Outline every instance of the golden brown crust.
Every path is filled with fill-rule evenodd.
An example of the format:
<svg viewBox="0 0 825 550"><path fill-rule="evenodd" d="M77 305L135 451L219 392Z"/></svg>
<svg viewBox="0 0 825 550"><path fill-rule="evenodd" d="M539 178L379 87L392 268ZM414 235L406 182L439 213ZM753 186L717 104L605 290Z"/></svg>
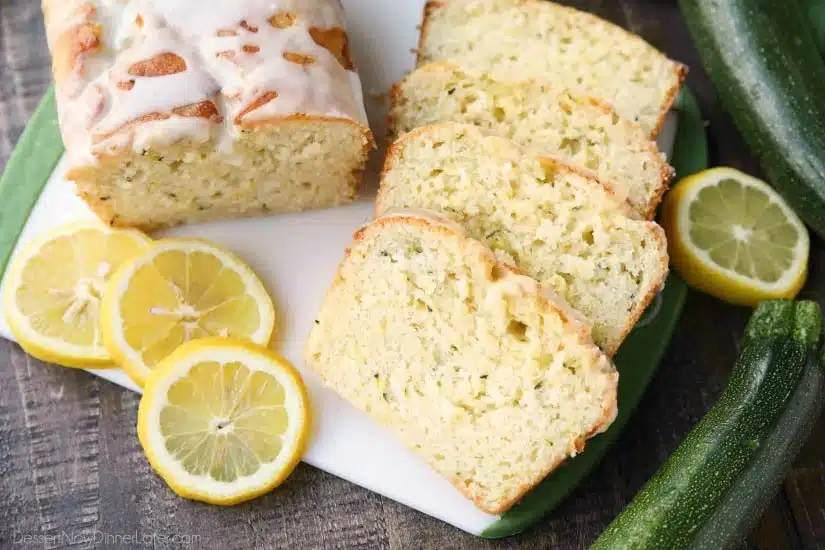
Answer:
<svg viewBox="0 0 825 550"><path fill-rule="evenodd" d="M275 28L282 29L290 27L294 25L297 19L297 15L292 12L282 12L277 14L270 17L268 21L271 26Z"/></svg>
<svg viewBox="0 0 825 550"><path fill-rule="evenodd" d="M194 117L207 119L219 124L222 120L222 117L215 103L210 100L205 100L200 102L186 105L172 109L172 113L179 116L188 117Z"/></svg>
<svg viewBox="0 0 825 550"><path fill-rule="evenodd" d="M306 66L315 64L315 58L312 56L295 52L289 51L283 52L283 58L288 61L294 63Z"/></svg>
<svg viewBox="0 0 825 550"><path fill-rule="evenodd" d="M168 113L153 112L142 115L127 122L116 129L109 132L96 134L92 136L93 143L101 142L117 134L129 131L142 124L154 121L165 120L172 116Z"/></svg>
<svg viewBox="0 0 825 550"><path fill-rule="evenodd" d="M169 52L163 52L151 58L132 64L128 70L129 75L139 77L158 77L181 73L187 71L187 66L185 60L176 54Z"/></svg>
<svg viewBox="0 0 825 550"><path fill-rule="evenodd" d="M272 101L276 100L278 96L277 92L272 91L265 92L249 103L249 105L238 113L234 120L234 124L246 127L249 123L244 120L245 116L251 112Z"/></svg>
<svg viewBox="0 0 825 550"><path fill-rule="evenodd" d="M376 216L381 212L383 197L385 189L384 182L385 177L391 166L395 161L404 145L403 140L411 134L417 131L413 131L392 142L388 146L382 165L379 178L379 186L374 203L374 207L373 211Z"/></svg>
<svg viewBox="0 0 825 550"><path fill-rule="evenodd" d="M346 70L355 70L355 64L350 54L348 34L341 27L335 27L327 29L322 29L312 26L309 30L310 35L314 42L329 51Z"/></svg>
<svg viewBox="0 0 825 550"><path fill-rule="evenodd" d="M617 342L613 347L603 350L611 357L615 356L623 342L632 330L658 293L662 291L669 272L669 258L666 237L663 229L659 225L654 222L647 222L648 226L652 229L657 241L657 247L661 253L656 280L647 295L637 303L635 308L630 313L628 321Z"/></svg>
<svg viewBox="0 0 825 550"><path fill-rule="evenodd" d="M651 138L654 139L658 134L660 132L669 111L675 102L687 76L689 70L687 66L680 63L676 63L675 71L677 79L676 83L671 88L667 94L665 103L663 104L657 124L651 133Z"/></svg>
<svg viewBox="0 0 825 550"><path fill-rule="evenodd" d="M53 61L52 65L54 79L58 84L67 80L76 71L81 70L83 58L87 55L102 50L102 26L91 22L87 22L70 28L61 34L53 48Z"/></svg>
<svg viewBox="0 0 825 550"><path fill-rule="evenodd" d="M660 177L659 180L660 183L653 196L649 199L646 210L641 212L643 220L651 220L655 217L656 211L675 174L672 167L665 161L656 143L655 139L651 136L646 145L648 150L658 161ZM621 116L615 111L614 107L604 100L590 96L588 99L593 105L601 109L606 113L616 116ZM634 127L641 132L642 128L638 123L623 118L622 123L630 127ZM665 118L670 107L669 103L662 120Z"/></svg>
<svg viewBox="0 0 825 550"><path fill-rule="evenodd" d="M239 24L240 27L248 32L253 33L257 33L259 29L258 28L258 27L250 24L245 20L241 20Z"/></svg>
<svg viewBox="0 0 825 550"><path fill-rule="evenodd" d="M380 180L382 184L385 177L391 166L396 160L406 143L406 141L424 132L428 127L425 126L411 131L389 144L386 154L384 158L380 175ZM377 206L381 201L382 193L383 189L383 185L381 185L375 202Z"/></svg>
<svg viewBox="0 0 825 550"><path fill-rule="evenodd" d="M510 509L517 503L530 491L534 488L550 474L558 468L568 457L560 455L555 457L543 474L534 482L523 483L517 489L512 497L501 502L496 506L485 507L478 497L472 499L475 504L484 511L490 514L497 515L501 515Z"/></svg>
<svg viewBox="0 0 825 550"><path fill-rule="evenodd" d="M657 192L652 196L648 204L648 209L645 214L644 219L651 221L656 217L657 210L670 186L675 176L675 169L663 159L660 168L660 175L661 185L657 188ZM660 152L654 142L654 146L657 153Z"/></svg>
<svg viewBox="0 0 825 550"><path fill-rule="evenodd" d="M424 45L429 33L432 14L444 5L444 2L437 0L428 0L424 8L422 22L420 26L420 31L419 38L416 50L416 64L419 66L423 64L422 54L424 49Z"/></svg>
<svg viewBox="0 0 825 550"><path fill-rule="evenodd" d="M345 259L339 266L328 293L343 281L341 272L354 244L364 240L368 232L373 231L382 226L401 223L428 227L439 233L450 235L457 235L462 239L465 248L471 247L477 252L481 251L483 259L490 268L485 271L491 274L491 283L493 283L492 273L496 270L523 276L522 272L510 265L499 262L492 251L480 242L467 236L458 234L448 226L440 225L438 221L424 219L418 216L406 215L402 212L377 219L356 231L353 238L353 244L345 250ZM533 479L520 485L513 496L489 506L484 500L485 492L473 491L462 479L451 477L447 478L457 490L484 512L496 515L506 512L564 462L568 456L558 454L542 472ZM584 450L586 440L600 433L610 425L615 418L617 409L617 394L619 373L614 370L610 375L610 383L603 397L601 415L592 426L588 427L584 435L575 437L571 442L567 450L568 455L574 450L578 453ZM545 295L543 286L534 281L535 289L531 291L538 298L544 309L557 314L566 321L565 332L573 333L584 342L590 338L590 329L575 319L571 319ZM591 344L590 355L594 362L604 355L595 344ZM438 472L437 464L428 457L421 455L432 469ZM311 367L314 363L308 360L307 362ZM438 214L433 213L433 217L438 219Z"/></svg>
<svg viewBox="0 0 825 550"><path fill-rule="evenodd" d="M388 95L390 102L390 108L386 117L386 137L389 141L390 144L399 137L396 127L397 123L396 106L399 102L399 98L401 93L401 86L406 79L405 77L395 83L389 90Z"/></svg>

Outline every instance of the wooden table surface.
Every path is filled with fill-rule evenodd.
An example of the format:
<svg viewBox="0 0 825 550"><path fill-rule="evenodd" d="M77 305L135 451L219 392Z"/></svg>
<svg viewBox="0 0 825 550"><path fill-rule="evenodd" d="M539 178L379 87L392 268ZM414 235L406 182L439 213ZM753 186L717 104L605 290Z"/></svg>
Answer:
<svg viewBox="0 0 825 550"><path fill-rule="evenodd" d="M17 345L0 340L0 549L26 538L36 547L95 547L102 541L128 543L130 534L164 549L189 545L194 548L372 549L547 548L585 548L616 515L673 450L714 401L726 381L749 312L692 292L676 334L657 376L622 437L595 472L552 516L521 536L501 541L484 541L312 467L301 465L281 488L258 500L233 508L212 507L177 498L151 470L142 453L134 430L139 396L85 373L46 365L26 356ZM691 68L688 83L698 95L707 121L713 163L734 166L758 174L758 169L721 106L708 79L701 68L675 3L652 0L581 0L565 2L593 11L638 33ZM0 0L0 170L49 82L48 58L38 0ZM825 425L822 421L772 505L748 540L749 548L825 548L825 440L821 436ZM803 295L823 303L825 254L822 242L814 238L810 279Z"/></svg>

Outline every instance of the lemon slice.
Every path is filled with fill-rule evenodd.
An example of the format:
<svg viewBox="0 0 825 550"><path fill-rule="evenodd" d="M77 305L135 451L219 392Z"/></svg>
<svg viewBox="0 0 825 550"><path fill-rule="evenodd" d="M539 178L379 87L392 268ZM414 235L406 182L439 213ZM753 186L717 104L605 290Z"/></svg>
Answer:
<svg viewBox="0 0 825 550"><path fill-rule="evenodd" d="M687 283L707 293L737 305L753 306L768 298L794 298L805 282L810 244L807 228L776 191L764 182L732 168L713 168L680 181L665 199L662 220L668 237L671 261Z"/></svg>
<svg viewBox="0 0 825 550"><path fill-rule="evenodd" d="M182 344L190 340L211 336L230 337L264 345L269 343L274 327L274 309L272 300L254 272L235 255L208 242L192 239L165 239L157 242L145 253L122 266L109 282L102 305L102 326L103 342L113 357L136 383L142 386L151 369Z"/></svg>
<svg viewBox="0 0 825 550"><path fill-rule="evenodd" d="M235 504L258 496L272 489L285 479L298 463L305 447L310 425L309 401L300 376L287 361L266 349L244 342L218 338L189 341L157 366L147 380L138 413L138 436L151 465L176 493L186 498L224 505Z"/></svg>
<svg viewBox="0 0 825 550"><path fill-rule="evenodd" d="M65 366L95 368L114 366L111 356L102 343L99 324L100 304L106 281L123 262L149 248L150 240L145 234L135 230L112 229L96 221L85 221L62 226L36 237L19 251L9 268L5 281L3 303L10 330L26 352L41 360Z"/></svg>

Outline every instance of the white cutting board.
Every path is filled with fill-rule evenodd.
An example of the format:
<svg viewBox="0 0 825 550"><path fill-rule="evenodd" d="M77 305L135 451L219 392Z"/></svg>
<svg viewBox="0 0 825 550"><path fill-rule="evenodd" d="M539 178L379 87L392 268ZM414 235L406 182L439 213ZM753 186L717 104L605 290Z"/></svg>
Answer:
<svg viewBox="0 0 825 550"><path fill-rule="evenodd" d="M335 270L355 230L372 217L372 196L376 183L374 174L361 201L351 206L320 211L205 224L175 229L155 236L198 236L222 244L242 256L261 277L273 295L280 313L281 331L273 346L301 371L308 386L314 413L313 436L303 461L360 485L473 533L478 533L498 518L482 513L387 432L322 385L317 377L305 367L301 359L301 349ZM425 0L344 0L352 52L361 74L367 112L377 141L381 144L386 134L386 105L374 99L373 95L387 92L390 86L414 66L415 58L411 50L415 48ZM39 233L66 222L94 216L74 194L74 187L63 178L65 157L57 166L29 219L17 244L18 248ZM89 371L134 391L140 391L120 369ZM0 335L12 339L4 317L0 314ZM383 147L372 160L373 175L383 152Z"/></svg>
<svg viewBox="0 0 825 550"><path fill-rule="evenodd" d="M372 217L372 202L386 134L386 104L373 97L383 93L415 65L414 53L425 0L344 0L352 51L360 71L368 116L381 150L374 154L366 191L355 205L326 210L187 226L155 235L205 238L220 243L239 254L255 269L274 297L281 314L275 348L302 372L311 396L314 417L313 436L303 461L477 535L499 518L481 512L386 431L321 384L319 378L306 368L301 359L301 349L335 270L355 230ZM95 217L75 195L73 186L64 179L65 158L56 167L17 243L17 249L37 234L66 222ZM140 391L120 369L88 371L136 392ZM676 127L671 117L659 140L669 152ZM4 317L0 314L0 336L13 340Z"/></svg>

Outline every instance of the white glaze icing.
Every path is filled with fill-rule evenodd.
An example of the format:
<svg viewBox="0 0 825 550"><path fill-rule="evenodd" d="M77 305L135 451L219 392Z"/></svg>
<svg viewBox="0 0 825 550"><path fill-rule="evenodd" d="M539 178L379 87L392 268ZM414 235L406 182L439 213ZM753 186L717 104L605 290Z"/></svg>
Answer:
<svg viewBox="0 0 825 550"><path fill-rule="evenodd" d="M213 139L219 150L229 152L243 125L296 114L349 119L368 126L358 74L343 67L335 55L314 40L309 29L344 29L344 12L339 0L216 0L207 7L191 0L73 0L46 2L48 38L53 49L60 35L84 23L101 24L103 49L77 58L69 78L58 79L57 87L60 124L72 167L93 164L100 154L112 154L131 147L137 152L152 146L163 146L185 138L198 143ZM136 64L170 52L184 61L184 71L160 76L135 75L130 69ZM210 100L220 115L210 118L179 115L172 111ZM268 22L272 16L289 13L295 17L285 28L277 28ZM290 52L311 57L313 62L305 65L283 57ZM278 95L272 100L260 101L272 92Z"/></svg>

